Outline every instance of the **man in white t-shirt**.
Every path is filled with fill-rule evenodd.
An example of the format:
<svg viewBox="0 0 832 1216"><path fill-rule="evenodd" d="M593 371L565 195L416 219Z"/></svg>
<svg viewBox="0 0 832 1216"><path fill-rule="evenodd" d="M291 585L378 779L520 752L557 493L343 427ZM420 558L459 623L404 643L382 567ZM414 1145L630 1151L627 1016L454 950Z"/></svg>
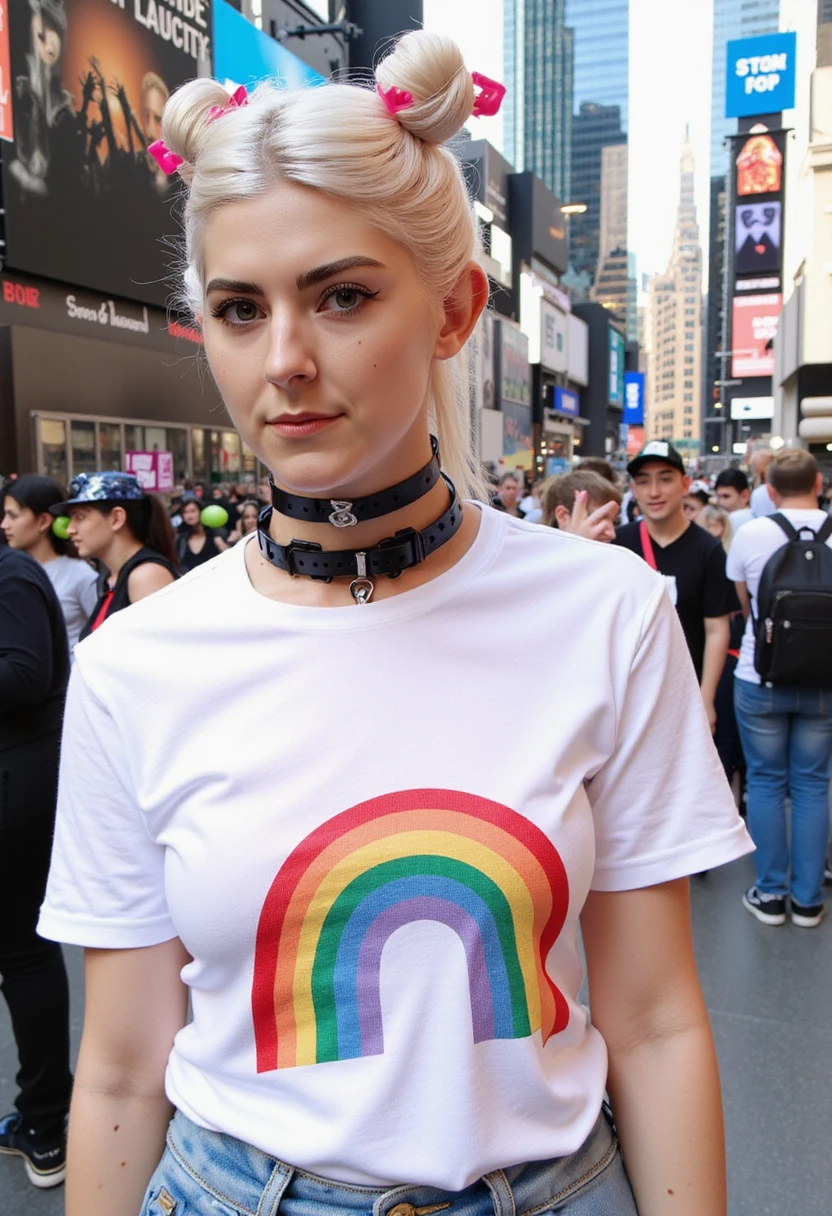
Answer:
<svg viewBox="0 0 832 1216"><path fill-rule="evenodd" d="M753 514L749 506L750 490L746 474L739 468L731 467L720 472L715 481L715 495L719 506L729 513L732 532L735 536L737 531L754 518Z"/></svg>
<svg viewBox="0 0 832 1216"><path fill-rule="evenodd" d="M749 504L754 517L761 517L773 514L777 510L767 490L766 483L766 473L769 466L774 457L774 453L768 449L760 449L753 452L750 458L749 465L752 482L755 487L752 491Z"/></svg>
<svg viewBox="0 0 832 1216"><path fill-rule="evenodd" d="M828 830L829 771L832 758L832 689L763 684L754 664L755 635L754 622L759 613L758 592L761 576L770 557L788 541L785 533L774 519L762 516L746 525L733 541L727 560L727 575L734 580L742 607L748 619L735 675L735 709L747 766L748 792L748 823L755 845L756 884L743 895L744 907L765 925L782 925L786 918L786 896L790 897L792 923L805 927L816 927L824 915L822 887ZM820 476L815 458L799 448L778 453L769 466L767 490L775 507L796 529L808 528L816 533L828 518L817 506ZM791 840L789 848L786 819L786 795L791 795Z"/></svg>

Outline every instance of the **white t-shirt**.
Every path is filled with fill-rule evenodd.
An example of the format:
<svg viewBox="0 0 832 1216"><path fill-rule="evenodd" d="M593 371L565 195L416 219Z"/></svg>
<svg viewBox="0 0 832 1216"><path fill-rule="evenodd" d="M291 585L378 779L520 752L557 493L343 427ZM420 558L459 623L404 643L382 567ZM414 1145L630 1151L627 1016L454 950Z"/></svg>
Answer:
<svg viewBox="0 0 832 1216"><path fill-rule="evenodd" d="M756 518L763 517L776 513L777 509L768 492L766 485L762 484L754 489L751 494L750 501L750 506L753 514Z"/></svg>
<svg viewBox="0 0 832 1216"><path fill-rule="evenodd" d="M787 536L779 526L769 518L761 517L748 524L732 542L726 561L726 572L729 579L746 583L750 595L754 618L758 615L756 599L762 571L770 557L787 542ZM759 685L762 679L754 667L755 633L752 617L748 616L734 677ZM796 527L807 524L816 533L828 517L823 510L781 508L782 514ZM832 548L832 536L825 542Z"/></svg>
<svg viewBox="0 0 832 1216"><path fill-rule="evenodd" d="M360 1186L415 1182L456 1191L496 1167L572 1153L585 1141L600 1111L607 1071L606 1045L577 1000L582 978L577 919L589 890L616 891L652 885L729 861L752 849L716 756L681 628L660 580L634 554L483 510L476 542L453 568L427 584L362 607L325 608L280 604L254 591L246 572L243 543L112 618L80 645L68 695L55 847L39 931L47 937L97 948L144 947L179 936L194 959L182 972L192 996L193 1021L177 1034L165 1080L170 1100L198 1125L232 1135L301 1168ZM521 723L498 709L500 680L524 687L528 712Z"/></svg>
<svg viewBox="0 0 832 1216"><path fill-rule="evenodd" d="M744 526L754 519L754 515L750 507L744 507L729 513L729 519L731 526L733 537Z"/></svg>
<svg viewBox="0 0 832 1216"><path fill-rule="evenodd" d="M74 648L82 631L94 609L97 599L97 574L85 561L61 555L43 565L44 569L51 581L61 605L67 629L71 662Z"/></svg>

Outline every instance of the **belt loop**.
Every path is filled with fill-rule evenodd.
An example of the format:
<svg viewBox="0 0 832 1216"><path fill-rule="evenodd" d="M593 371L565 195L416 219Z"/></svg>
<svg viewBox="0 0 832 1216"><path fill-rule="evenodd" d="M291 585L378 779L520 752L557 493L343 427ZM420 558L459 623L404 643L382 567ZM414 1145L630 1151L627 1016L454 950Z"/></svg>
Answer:
<svg viewBox="0 0 832 1216"><path fill-rule="evenodd" d="M494 1207L495 1216L516 1216L516 1210L513 1192L503 1170L497 1170L483 1176L482 1180L490 1191Z"/></svg>
<svg viewBox="0 0 832 1216"><path fill-rule="evenodd" d="M256 1216L277 1216L283 1196L295 1172L294 1167L278 1161L275 1166L263 1191L256 1212Z"/></svg>

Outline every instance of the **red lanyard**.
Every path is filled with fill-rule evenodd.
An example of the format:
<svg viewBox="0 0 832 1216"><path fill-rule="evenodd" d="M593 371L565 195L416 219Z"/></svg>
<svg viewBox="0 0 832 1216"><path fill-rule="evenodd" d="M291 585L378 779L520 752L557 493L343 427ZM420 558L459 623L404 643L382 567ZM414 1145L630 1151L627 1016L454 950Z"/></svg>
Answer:
<svg viewBox="0 0 832 1216"><path fill-rule="evenodd" d="M639 523L640 540L644 559L653 571L658 572L658 566L655 557L650 536L647 527L646 522L643 518Z"/></svg>
<svg viewBox="0 0 832 1216"><path fill-rule="evenodd" d="M103 601L100 609L96 617L91 626L91 632L95 631L105 620L113 598L114 590L110 590L105 597Z"/></svg>

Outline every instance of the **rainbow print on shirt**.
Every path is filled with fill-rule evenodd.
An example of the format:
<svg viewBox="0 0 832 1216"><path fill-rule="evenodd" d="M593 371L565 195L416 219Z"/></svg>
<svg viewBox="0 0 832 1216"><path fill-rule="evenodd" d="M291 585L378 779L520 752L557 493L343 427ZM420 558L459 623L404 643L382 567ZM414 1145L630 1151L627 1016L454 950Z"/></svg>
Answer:
<svg viewBox="0 0 832 1216"><path fill-rule="evenodd" d="M256 940L252 1002L258 1072L383 1054L384 1048L380 986L382 953L387 940L402 926L420 920L446 924L457 934L465 949L474 1041L527 1037L541 1029L543 1042L568 1025L567 1001L549 977L544 963L565 922L569 896L566 872L554 845L533 823L504 805L463 792L427 789L398 792L364 802L333 817L306 837L286 859L270 888L260 916Z"/></svg>

